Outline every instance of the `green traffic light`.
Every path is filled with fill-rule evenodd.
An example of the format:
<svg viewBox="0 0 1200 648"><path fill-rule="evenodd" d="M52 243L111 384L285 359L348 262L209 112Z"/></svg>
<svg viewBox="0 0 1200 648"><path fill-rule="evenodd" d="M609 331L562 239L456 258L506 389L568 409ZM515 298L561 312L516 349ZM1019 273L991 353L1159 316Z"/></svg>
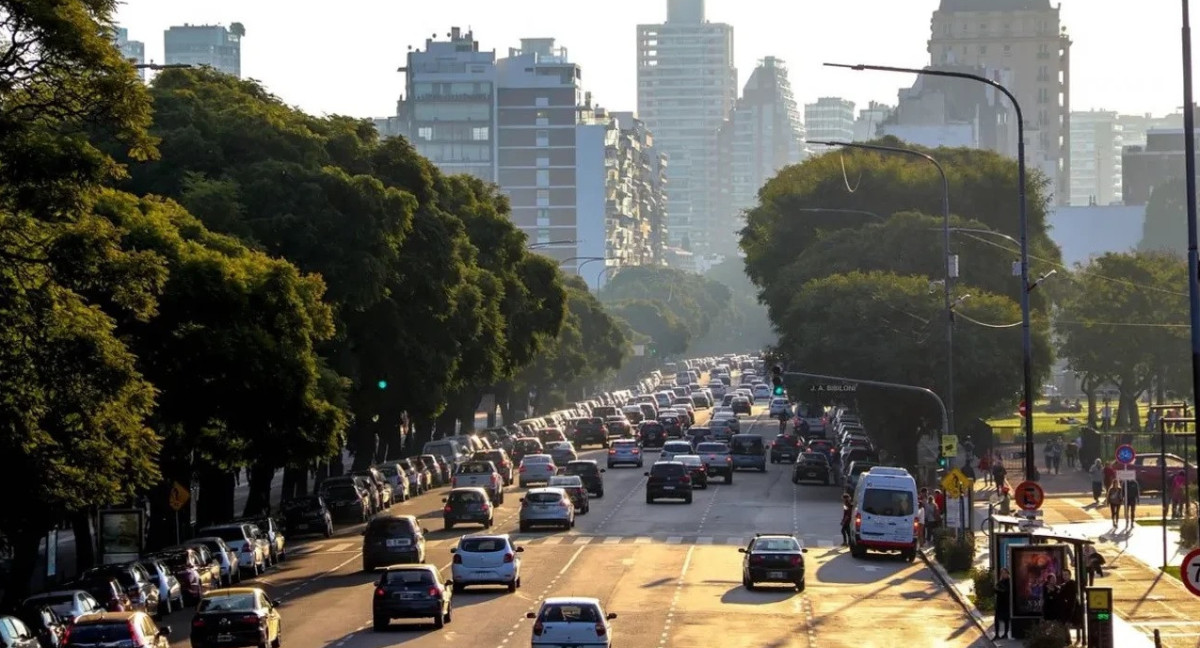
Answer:
<svg viewBox="0 0 1200 648"><path fill-rule="evenodd" d="M377 385L378 389L383 390L387 388L388 384L389 383L385 380L378 380Z"/></svg>
<svg viewBox="0 0 1200 648"><path fill-rule="evenodd" d="M945 457L939 457L938 461L939 467L946 468L949 460Z"/></svg>
<svg viewBox="0 0 1200 648"><path fill-rule="evenodd" d="M785 388L782 385L774 387L774 396L783 396L785 392Z"/></svg>

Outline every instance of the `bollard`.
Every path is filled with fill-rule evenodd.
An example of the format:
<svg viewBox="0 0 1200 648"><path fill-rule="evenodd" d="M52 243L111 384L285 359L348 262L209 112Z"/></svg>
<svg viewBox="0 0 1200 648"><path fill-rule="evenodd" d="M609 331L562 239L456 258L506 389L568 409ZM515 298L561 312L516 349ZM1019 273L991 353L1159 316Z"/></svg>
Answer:
<svg viewBox="0 0 1200 648"><path fill-rule="evenodd" d="M1160 632L1157 628L1153 632L1154 637L1154 641L1156 648L1162 648Z"/></svg>

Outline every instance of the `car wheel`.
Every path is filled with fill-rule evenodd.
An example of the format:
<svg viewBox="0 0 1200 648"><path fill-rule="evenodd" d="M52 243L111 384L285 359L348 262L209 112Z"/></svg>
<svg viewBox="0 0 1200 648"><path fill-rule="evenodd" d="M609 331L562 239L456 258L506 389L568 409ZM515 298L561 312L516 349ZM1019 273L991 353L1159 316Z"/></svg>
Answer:
<svg viewBox="0 0 1200 648"><path fill-rule="evenodd" d="M452 592L455 594L461 594L464 590L464 586L457 583L452 585Z"/></svg>
<svg viewBox="0 0 1200 648"><path fill-rule="evenodd" d="M753 590L754 586L753 582L747 577L743 576L742 582L743 586L746 590Z"/></svg>
<svg viewBox="0 0 1200 648"><path fill-rule="evenodd" d="M731 485L733 481L733 474L731 470L725 477L725 484L727 485Z"/></svg>
<svg viewBox="0 0 1200 648"><path fill-rule="evenodd" d="M759 472L766 472L767 468L765 464L759 467Z"/></svg>
<svg viewBox="0 0 1200 648"><path fill-rule="evenodd" d="M388 627L390 624L390 620L385 618L377 617L373 617L373 631L378 632L382 632L388 629Z"/></svg>
<svg viewBox="0 0 1200 648"><path fill-rule="evenodd" d="M648 495L647 495L645 499L647 504L651 504L654 502L654 498Z"/></svg>
<svg viewBox="0 0 1200 648"><path fill-rule="evenodd" d="M444 525L444 529L445 531L449 531L453 529L454 527L454 523L452 522L445 522Z"/></svg>
<svg viewBox="0 0 1200 648"><path fill-rule="evenodd" d="M519 530L523 533L528 532L530 526L526 523L522 522L519 525Z"/></svg>
<svg viewBox="0 0 1200 648"><path fill-rule="evenodd" d="M492 528L492 527L494 523L494 519L490 519L485 522L484 526L489 529Z"/></svg>
<svg viewBox="0 0 1200 648"><path fill-rule="evenodd" d="M328 524L325 531L325 536L326 538L330 538L332 537L334 532L332 524Z"/></svg>
<svg viewBox="0 0 1200 648"><path fill-rule="evenodd" d="M364 561L362 564L362 571L367 573L374 572L374 566Z"/></svg>
<svg viewBox="0 0 1200 648"><path fill-rule="evenodd" d="M795 585L796 592L804 592L806 585L805 581L802 577Z"/></svg>
<svg viewBox="0 0 1200 648"><path fill-rule="evenodd" d="M604 496L604 490L602 489L600 490L599 490L595 496L597 499L605 497Z"/></svg>
<svg viewBox="0 0 1200 648"><path fill-rule="evenodd" d="M690 494L685 500L685 504L690 504L693 502L693 498Z"/></svg>
<svg viewBox="0 0 1200 648"><path fill-rule="evenodd" d="M516 591L518 587L518 581L519 580L515 579L508 583L507 587L509 592L511 593Z"/></svg>

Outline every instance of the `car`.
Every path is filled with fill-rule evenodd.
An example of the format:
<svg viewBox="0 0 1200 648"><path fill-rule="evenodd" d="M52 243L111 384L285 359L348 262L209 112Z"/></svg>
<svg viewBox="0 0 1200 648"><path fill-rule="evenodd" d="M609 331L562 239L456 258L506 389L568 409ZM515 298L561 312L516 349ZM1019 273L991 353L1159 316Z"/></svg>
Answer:
<svg viewBox="0 0 1200 648"><path fill-rule="evenodd" d="M740 548L739 552L744 553L742 572L742 584L748 590L753 590L758 583L787 583L793 585L797 591L803 591L805 587L805 562L803 554L807 552L795 537L789 534L758 533L745 548Z"/></svg>
<svg viewBox="0 0 1200 648"><path fill-rule="evenodd" d="M478 487L458 487L451 490L443 500L444 505L443 510L444 530L451 530L457 525L465 522L482 524L484 528L491 528L494 522L494 506L488 493L485 489Z"/></svg>
<svg viewBox="0 0 1200 648"><path fill-rule="evenodd" d="M169 614L175 609L182 609L184 605L183 587L175 575L173 570L160 559L151 557L144 557L138 561L147 571L156 585L159 589L160 604L163 608L164 613ZM238 574L236 568L233 574ZM236 567L236 558L234 558L234 563Z"/></svg>
<svg viewBox="0 0 1200 648"><path fill-rule="evenodd" d="M522 437L514 440L512 444L511 455L514 462L519 465L525 456L539 454L544 454L542 442L538 439L533 437Z"/></svg>
<svg viewBox="0 0 1200 648"><path fill-rule="evenodd" d="M603 474L606 470L599 467L595 460L588 460L578 459L569 462L562 468L562 474L580 477L589 494L599 499L604 497L604 483Z"/></svg>
<svg viewBox="0 0 1200 648"><path fill-rule="evenodd" d="M518 469L519 476L518 480L520 488L532 483L548 483L549 479L557 473L557 467L552 457L548 454L532 454L526 456L522 459Z"/></svg>
<svg viewBox="0 0 1200 648"><path fill-rule="evenodd" d="M693 488L689 468L684 464L677 461L660 461L651 466L651 470L643 474L648 478L646 484L646 503L650 504L662 498L669 498L680 499L689 504L693 501Z"/></svg>
<svg viewBox="0 0 1200 648"><path fill-rule="evenodd" d="M770 399L772 395L772 388L764 383L758 383L752 388L754 401L766 400Z"/></svg>
<svg viewBox="0 0 1200 648"><path fill-rule="evenodd" d="M501 448L493 449L475 452L471 459L474 461L490 461L499 473L503 480L503 486L509 486L514 482L515 464L513 460L505 450Z"/></svg>
<svg viewBox="0 0 1200 648"><path fill-rule="evenodd" d="M851 555L856 558L865 557L868 551L899 552L902 559L911 562L915 559L920 542L917 512L918 493L915 479L904 468L876 466L859 476L852 499L852 517L850 541Z"/></svg>
<svg viewBox="0 0 1200 648"><path fill-rule="evenodd" d="M663 445L661 452L659 461L671 461L675 455L693 454L693 449L692 444L688 441L684 440L672 440Z"/></svg>
<svg viewBox="0 0 1200 648"><path fill-rule="evenodd" d="M238 587L211 591L201 599L191 622L191 643L194 648L269 646L279 648L282 634L282 621L278 608L279 602L269 597L263 589L255 587Z"/></svg>
<svg viewBox="0 0 1200 648"><path fill-rule="evenodd" d="M183 547L172 549L163 549L148 556L162 562L175 576L181 587L184 604L196 604L204 594L220 585L220 574L214 575L206 564L201 561L198 549Z"/></svg>
<svg viewBox="0 0 1200 648"><path fill-rule="evenodd" d="M798 484L805 481L818 481L826 485L832 484L833 475L828 454L819 452L802 452L793 465L792 478L792 484Z"/></svg>
<svg viewBox="0 0 1200 648"><path fill-rule="evenodd" d="M456 547L449 549L453 555L451 566L452 589L454 593L461 593L467 586L482 585L499 585L506 586L509 592L515 592L521 585L521 555L525 548L514 545L511 538L507 533L496 535L470 535L461 537Z"/></svg>
<svg viewBox="0 0 1200 648"><path fill-rule="evenodd" d="M708 479L707 470L703 461L700 456L692 454L676 455L673 460L684 464L688 469L692 482L693 488L708 489Z"/></svg>
<svg viewBox="0 0 1200 648"><path fill-rule="evenodd" d="M194 538L186 543L186 546L202 545L201 559L205 549L218 564L217 578L220 585L229 586L241 581L241 571L239 567L238 553L221 538L212 536Z"/></svg>
<svg viewBox="0 0 1200 648"><path fill-rule="evenodd" d="M697 445L695 454L701 457L705 464L707 472L710 478L717 475L723 476L726 485L732 484L734 470L732 457L730 453L730 446L721 442L704 442Z"/></svg>
<svg viewBox="0 0 1200 648"><path fill-rule="evenodd" d="M134 610L134 604L115 578L101 574L83 575L78 579L68 584L72 588L82 589L92 595L101 605L105 611L114 612L125 612Z"/></svg>
<svg viewBox="0 0 1200 648"><path fill-rule="evenodd" d="M382 515L371 520L363 532L362 570L366 572L374 571L378 567L402 563L424 563L426 552L426 530L421 527L416 517L412 515Z"/></svg>
<svg viewBox="0 0 1200 648"><path fill-rule="evenodd" d="M266 570L270 552L270 546L260 541L253 525L248 523L232 523L213 526L201 529L197 532L197 536L206 537L212 536L222 538L228 546L238 552L240 569L257 575Z"/></svg>
<svg viewBox="0 0 1200 648"><path fill-rule="evenodd" d="M31 648L59 648L63 646L68 625L49 605L36 605L34 606L23 606L16 611L15 617L28 628L35 640ZM18 642L13 637L5 638L2 631L0 631L0 641L4 641L10 648L17 648L26 644L22 641ZM0 621L0 630L3 630L3 621ZM17 627L17 636L22 634Z"/></svg>
<svg viewBox="0 0 1200 648"><path fill-rule="evenodd" d="M732 436L729 445L732 464L734 470L754 469L764 473L767 469L766 452L762 436L756 434L737 434Z"/></svg>
<svg viewBox="0 0 1200 648"><path fill-rule="evenodd" d="M582 448L586 445L597 445L604 448L608 448L608 432L604 425L604 419L597 417L578 418L573 423L574 430L573 439L575 447Z"/></svg>
<svg viewBox="0 0 1200 648"><path fill-rule="evenodd" d="M712 419L707 423L710 431L710 440L717 441L728 442L732 435L740 433L740 422L738 418L730 413L721 417Z"/></svg>
<svg viewBox="0 0 1200 648"><path fill-rule="evenodd" d="M608 442L610 448L614 439L618 439L631 438L633 429L629 420L623 416L611 418L604 423Z"/></svg>
<svg viewBox="0 0 1200 648"><path fill-rule="evenodd" d="M578 459L578 454L572 442L567 441L561 442L553 442L546 444L545 452L553 458L555 464L560 467L565 466L568 462Z"/></svg>
<svg viewBox="0 0 1200 648"><path fill-rule="evenodd" d="M469 487L477 487L485 489L494 505L501 506L504 500L504 490L505 482L501 474L490 460L474 460L461 463L456 468L450 483L452 488Z"/></svg>
<svg viewBox="0 0 1200 648"><path fill-rule="evenodd" d="M781 463L786 462L791 463L796 461L801 451L801 439L797 436L793 434L782 434L777 436L771 444L769 452L771 463Z"/></svg>
<svg viewBox="0 0 1200 648"><path fill-rule="evenodd" d="M685 427L686 418L686 414L682 413L671 412L667 414L660 414L658 421L663 427L665 431L667 439L675 439L682 438Z"/></svg>
<svg viewBox="0 0 1200 648"><path fill-rule="evenodd" d="M75 589L76 590L57 590L34 595L27 598L21 603L23 607L41 606L48 606L61 618L68 624L73 623L75 619L84 615L103 612L105 607L87 591Z"/></svg>
<svg viewBox="0 0 1200 648"><path fill-rule="evenodd" d="M735 414L741 414L752 415L752 404L749 398L742 396L736 396L731 400L730 407Z"/></svg>
<svg viewBox="0 0 1200 648"><path fill-rule="evenodd" d="M782 415L786 414L790 414L791 407L787 399L778 397L776 398L772 398L769 405L769 416L772 418L778 418Z"/></svg>
<svg viewBox="0 0 1200 648"><path fill-rule="evenodd" d="M558 488L562 488L569 496L577 514L587 514L590 510L590 500L588 491L584 484L582 479L578 476L559 475L551 478L548 486Z"/></svg>
<svg viewBox="0 0 1200 648"><path fill-rule="evenodd" d="M258 516L242 520L259 529L259 537L267 543L268 553L268 560L272 565L287 559L285 538L277 520L271 516ZM390 500L391 487L386 481L381 481L382 487L387 490L389 504Z"/></svg>
<svg viewBox="0 0 1200 648"><path fill-rule="evenodd" d="M850 463L847 468L845 475L846 491L853 492L861 475L866 472L879 465L877 461L863 460L857 460Z"/></svg>
<svg viewBox="0 0 1200 648"><path fill-rule="evenodd" d="M332 514L328 506L322 497L318 495L310 495L284 500L281 505L285 526L289 534L294 537L306 534L318 534L328 538L332 537L334 532ZM407 484L402 485L406 492Z"/></svg>
<svg viewBox="0 0 1200 648"><path fill-rule="evenodd" d="M15 616L0 616L0 640L5 648L41 648L41 641L36 630L28 625L22 619Z"/></svg>
<svg viewBox="0 0 1200 648"><path fill-rule="evenodd" d="M169 648L171 629L168 625L159 627L151 617L144 612L113 612L109 611L80 617L69 627L63 648L92 648L98 646L112 646L117 645L129 648Z"/></svg>
<svg viewBox="0 0 1200 648"><path fill-rule="evenodd" d="M638 467L643 467L644 463L642 452L637 441L629 440L616 440L611 443L608 453L607 467L612 468L617 465L622 464L632 464Z"/></svg>
<svg viewBox="0 0 1200 648"><path fill-rule="evenodd" d="M605 613L599 599L580 597L551 597L543 601L538 612L528 612L525 617L533 620L531 648L575 646L581 647L611 648L613 636L610 621L617 618L616 613Z"/></svg>
<svg viewBox="0 0 1200 648"><path fill-rule="evenodd" d="M642 443L642 447L648 449L653 448L657 448L661 449L667 440L667 431L665 426L656 420L651 421L644 421L639 428L639 434Z"/></svg>
<svg viewBox="0 0 1200 648"><path fill-rule="evenodd" d="M135 562L104 565L86 570L83 574L83 578L115 579L132 605L134 610L146 612L156 619L161 617L159 591L158 585L144 567Z"/></svg>
<svg viewBox="0 0 1200 648"><path fill-rule="evenodd" d="M561 526L564 530L575 527L575 508L571 499L567 492L561 488L545 487L541 488L530 489L520 501L522 505L519 516L519 527L522 532L526 532L534 526L541 525Z"/></svg>
<svg viewBox="0 0 1200 648"><path fill-rule="evenodd" d="M373 631L380 632L387 630L393 619L432 618L436 627L441 628L452 620L452 595L454 584L453 579L442 582L437 566L425 564L406 564L392 566L383 571L375 584L372 603Z"/></svg>

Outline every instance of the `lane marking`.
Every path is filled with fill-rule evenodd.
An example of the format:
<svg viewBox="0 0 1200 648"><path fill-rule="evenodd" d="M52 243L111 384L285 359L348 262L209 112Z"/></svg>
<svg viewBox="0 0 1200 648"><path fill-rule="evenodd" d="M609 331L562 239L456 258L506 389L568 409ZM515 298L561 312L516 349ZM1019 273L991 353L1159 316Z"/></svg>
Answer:
<svg viewBox="0 0 1200 648"><path fill-rule="evenodd" d="M696 539L696 544L701 545L713 545L713 537L700 537Z"/></svg>
<svg viewBox="0 0 1200 648"><path fill-rule="evenodd" d="M664 628L660 636L659 647L662 648L666 646L670 636L671 627L673 623L676 609L681 598L687 572L688 572L695 548L695 546L690 546L683 562L672 599L667 611L667 616L664 624Z"/></svg>
<svg viewBox="0 0 1200 648"><path fill-rule="evenodd" d="M666 542L668 544L681 544L683 539L682 537L677 536L667 537Z"/></svg>
<svg viewBox="0 0 1200 648"><path fill-rule="evenodd" d="M723 489L714 489L708 503L705 508L700 517L696 533L698 534L703 532L703 528L708 518L711 513L720 493Z"/></svg>
<svg viewBox="0 0 1200 648"><path fill-rule="evenodd" d="M289 598L292 594L321 579L338 571L345 566L358 559L362 555L362 551L335 566L308 579L303 581L283 592L279 597L284 599Z"/></svg>
<svg viewBox="0 0 1200 648"><path fill-rule="evenodd" d="M634 538L634 544L650 544L653 542L653 538L649 537L642 536Z"/></svg>
<svg viewBox="0 0 1200 648"><path fill-rule="evenodd" d="M545 599L558 582L569 570L578 558L586 548L586 545L579 547L561 569L542 590L539 595L533 598L530 602L531 604L514 625L512 630L508 634L499 644L501 648L507 645L517 631L523 626L526 615L530 612L536 612L538 607L540 607L540 602Z"/></svg>
<svg viewBox="0 0 1200 648"><path fill-rule="evenodd" d="M622 538L618 536L612 536L604 538L603 544L618 544L621 542Z"/></svg>
<svg viewBox="0 0 1200 648"><path fill-rule="evenodd" d="M731 537L727 539L727 544L737 546L739 546L747 544L746 540L741 537Z"/></svg>
<svg viewBox="0 0 1200 648"><path fill-rule="evenodd" d="M344 551L353 547L355 543L339 543L329 547L329 548L324 551L328 552L339 552Z"/></svg>

